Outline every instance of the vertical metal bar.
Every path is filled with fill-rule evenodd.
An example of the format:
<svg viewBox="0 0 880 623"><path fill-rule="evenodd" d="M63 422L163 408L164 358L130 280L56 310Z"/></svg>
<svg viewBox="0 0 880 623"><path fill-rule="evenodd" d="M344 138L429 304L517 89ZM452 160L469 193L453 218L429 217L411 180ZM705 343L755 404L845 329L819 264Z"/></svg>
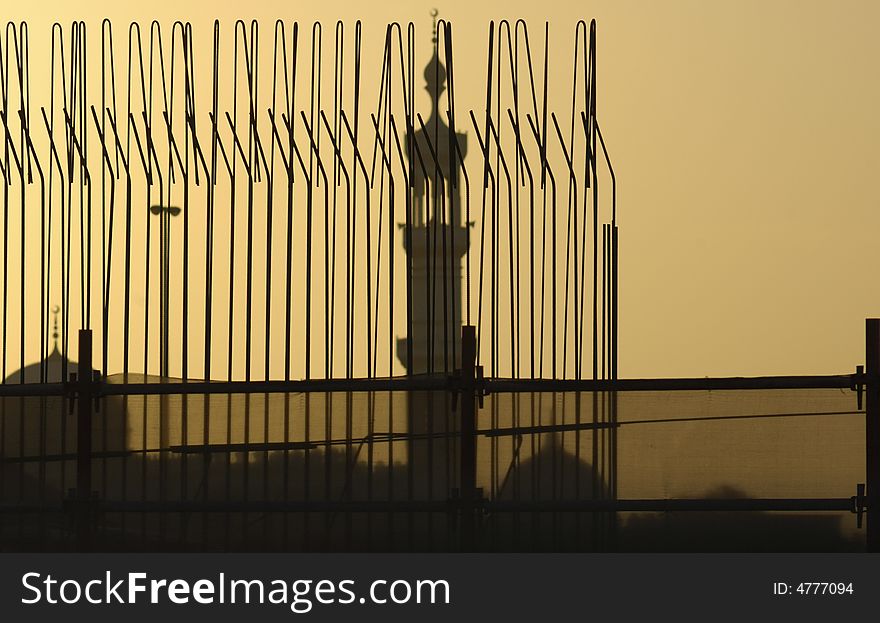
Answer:
<svg viewBox="0 0 880 623"><path fill-rule="evenodd" d="M8 140L4 140L3 177L3 241L2 262L3 284L2 321L0 321L2 325L2 369L0 373L2 377L2 383L6 383L8 350L7 345L8 324L9 242L9 189L11 182L9 153L10 152ZM6 85L8 78L4 77L2 81L2 92L0 96L2 102L3 120L8 112L7 91Z"/></svg>
<svg viewBox="0 0 880 623"><path fill-rule="evenodd" d="M597 348L598 328L597 321L598 301L597 297L598 229L598 181L596 171L597 124L595 123L596 113L596 23L593 19L590 24L589 55L590 66L588 73L590 79L589 88L590 119L592 133L587 138L589 153L588 157L592 162L592 168L593 218L593 378L597 379Z"/></svg>
<svg viewBox="0 0 880 623"><path fill-rule="evenodd" d="M292 302L293 240L294 203L293 146L293 128L292 123L288 131L288 159L287 172L288 176L287 193L287 244L286 267L286 297L285 340L285 380L290 380L291 354ZM296 74L298 31L298 25L295 21L293 27L291 84L291 97L287 115L292 119L296 90ZM274 133L274 113L272 120ZM281 147L279 139L279 151Z"/></svg>
<svg viewBox="0 0 880 623"><path fill-rule="evenodd" d="M357 200L358 168L356 164L361 161L360 155L357 147L357 135L359 115L360 82L361 68L361 23L358 19L355 25L353 93L353 113L355 129L353 134L352 167L353 174L352 187L352 217L353 221L352 246L352 269L354 273L351 294L352 303L351 320L351 361L349 375L354 376L354 362L356 333L356 294L357 280L354 266L358 256L355 249L357 236ZM369 217L369 200L370 190L365 168L364 167L365 197L367 208L367 220ZM340 121L347 126L344 108L340 112ZM369 235L365 247L369 257ZM369 322L366 333L369 340ZM367 285L369 280L367 275Z"/></svg>
<svg viewBox="0 0 880 623"><path fill-rule="evenodd" d="M870 317L866 322L866 372L868 380L866 398L866 483L868 502L867 533L867 551L872 552L880 552L880 511L880 475L880 319Z"/></svg>
<svg viewBox="0 0 880 623"><path fill-rule="evenodd" d="M474 550L476 543L476 512L473 504L476 500L476 420L475 413L476 333L474 325L462 326L462 381L463 391L461 397L461 438L460 461L460 494L462 505L460 519L461 549L467 551Z"/></svg>
<svg viewBox="0 0 880 623"><path fill-rule="evenodd" d="M92 355L92 331L88 329L79 329L78 371L79 377L77 381L78 401L77 424L77 466L76 527L78 546L80 550L89 550L91 543L91 520L89 508L92 484L91 472L92 446L91 442L92 422L92 394L93 390Z"/></svg>
<svg viewBox="0 0 880 623"><path fill-rule="evenodd" d="M618 226L612 225L611 236L612 245L611 256L612 269L611 284L611 298L612 302L611 319L611 378L617 380L618 362L618 254Z"/></svg>
<svg viewBox="0 0 880 623"><path fill-rule="evenodd" d="M602 237L603 241L602 250L602 315L601 320L602 334L601 341L602 345L601 366L601 378L607 378L606 355L609 346L606 340L608 333L608 317L609 302L607 294L608 292L608 278L607 280L609 265L608 259L609 251L609 224L602 224Z"/></svg>
<svg viewBox="0 0 880 623"><path fill-rule="evenodd" d="M215 20L213 28L212 98L211 133L211 152L210 171L205 172L208 179L208 187L206 193L207 208L206 229L205 290L205 328L204 351L204 371L203 376L206 381L211 379L211 361L213 302L213 279L214 215L217 174L217 125L219 86L219 22ZM205 443L208 444L208 412L206 399L205 426ZM196 137L195 127L192 135ZM206 470L208 459L206 455Z"/></svg>

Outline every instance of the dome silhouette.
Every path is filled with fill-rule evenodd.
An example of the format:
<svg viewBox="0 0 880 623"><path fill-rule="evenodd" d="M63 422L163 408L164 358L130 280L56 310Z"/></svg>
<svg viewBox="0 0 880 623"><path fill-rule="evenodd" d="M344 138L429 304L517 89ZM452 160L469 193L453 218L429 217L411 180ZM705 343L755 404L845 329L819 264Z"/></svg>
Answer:
<svg viewBox="0 0 880 623"><path fill-rule="evenodd" d="M22 383L38 383L43 382L56 383L68 380L71 373L78 373L78 363L64 356L55 345L51 353L45 359L27 365L23 368L12 372L4 379L4 383L9 384ZM63 378L66 372L67 378ZM45 377L42 376L45 370Z"/></svg>

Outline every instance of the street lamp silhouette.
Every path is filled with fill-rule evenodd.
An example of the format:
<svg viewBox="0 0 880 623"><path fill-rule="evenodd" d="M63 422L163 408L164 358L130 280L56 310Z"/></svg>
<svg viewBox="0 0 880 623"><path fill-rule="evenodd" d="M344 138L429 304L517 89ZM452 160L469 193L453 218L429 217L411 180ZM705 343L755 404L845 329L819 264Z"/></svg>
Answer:
<svg viewBox="0 0 880 623"><path fill-rule="evenodd" d="M169 299L170 290L169 286L170 276L170 224L171 218L180 215L181 207L171 206L153 205L149 207L150 214L160 216L160 237L161 255L160 290L160 376L167 379L169 372L168 358L169 348Z"/></svg>

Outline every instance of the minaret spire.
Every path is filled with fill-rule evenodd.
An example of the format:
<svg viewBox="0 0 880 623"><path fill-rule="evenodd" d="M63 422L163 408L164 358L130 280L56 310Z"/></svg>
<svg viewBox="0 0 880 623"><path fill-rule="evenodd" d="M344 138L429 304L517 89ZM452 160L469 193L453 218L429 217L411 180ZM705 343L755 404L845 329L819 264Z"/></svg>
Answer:
<svg viewBox="0 0 880 623"><path fill-rule="evenodd" d="M53 341L53 352L59 352L58 343L58 339L59 335L58 330L58 315L60 308L56 305L52 307L53 319L53 331L52 335Z"/></svg>
<svg viewBox="0 0 880 623"><path fill-rule="evenodd" d="M441 126L445 127L439 114L440 108L439 103L440 97L445 89L447 76L446 69L439 58L438 33L437 20L438 12L436 8L431 10L431 15L433 20L432 39L433 50L432 51L432 56L424 70L425 88L427 90L432 103L432 111L430 119L434 123L440 122Z"/></svg>

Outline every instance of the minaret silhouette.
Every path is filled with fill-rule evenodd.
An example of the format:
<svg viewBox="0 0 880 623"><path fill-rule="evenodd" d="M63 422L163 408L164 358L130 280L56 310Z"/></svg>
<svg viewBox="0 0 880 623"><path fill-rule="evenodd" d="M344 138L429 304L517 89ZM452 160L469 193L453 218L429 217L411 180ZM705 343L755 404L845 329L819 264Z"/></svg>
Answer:
<svg viewBox="0 0 880 623"><path fill-rule="evenodd" d="M412 263L412 282L411 335L397 340L397 357L412 374L452 374L460 367L462 312L462 260L468 248L468 224L462 220L461 197L462 184L458 183L458 169L467 151L467 136L456 133L457 151L446 122L447 96L441 98L446 88L447 72L438 55L436 10L431 12L434 18L433 53L423 73L433 109L422 126L417 116L413 121L413 135L407 135L407 150L412 139L411 169L414 186L411 219L411 238L402 224L404 249ZM412 436L407 445L410 474L417 475L409 481L409 493L414 499L445 500L460 486L458 476L458 441L454 434L459 430L458 414L453 408L449 392L412 391L407 394L408 429ZM426 518L430 529L442 530L441 524L450 518ZM412 366L407 368L408 340L411 340Z"/></svg>
<svg viewBox="0 0 880 623"><path fill-rule="evenodd" d="M434 18L433 54L423 73L432 105L431 114L422 125L414 118L412 166L414 188L411 219L411 248L404 228L404 249L412 261L412 335L397 341L397 357L413 374L438 373L453 373L460 365L460 337L462 321L462 260L468 248L468 224L463 222L458 168L467 151L467 135L456 133L458 152L452 144L445 111L448 107L440 99L446 88L447 72L438 55L436 10L431 13ZM412 368L407 367L407 340L412 340Z"/></svg>

